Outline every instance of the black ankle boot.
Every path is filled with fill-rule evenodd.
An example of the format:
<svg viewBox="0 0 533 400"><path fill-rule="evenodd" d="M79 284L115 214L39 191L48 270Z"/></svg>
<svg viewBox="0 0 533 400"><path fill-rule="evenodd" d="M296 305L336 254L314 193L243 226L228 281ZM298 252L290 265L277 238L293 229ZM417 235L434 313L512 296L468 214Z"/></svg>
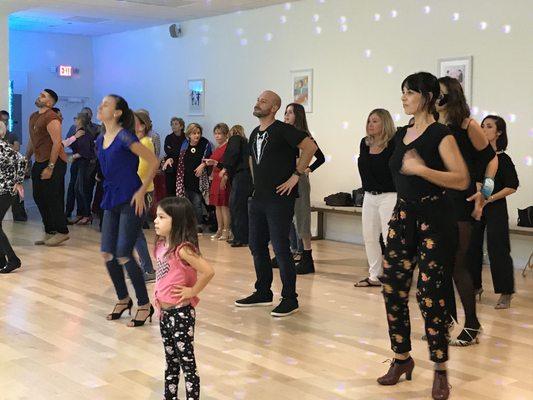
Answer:
<svg viewBox="0 0 533 400"><path fill-rule="evenodd" d="M5 273L9 273L21 267L21 260L17 258L16 258L12 260L8 260L6 264L0 269L0 273L7 274Z"/></svg>
<svg viewBox="0 0 533 400"><path fill-rule="evenodd" d="M312 256L312 250L304 250L302 257L302 260L297 264L296 265L296 270L297 274L301 275L306 274L313 273L315 272L314 263Z"/></svg>

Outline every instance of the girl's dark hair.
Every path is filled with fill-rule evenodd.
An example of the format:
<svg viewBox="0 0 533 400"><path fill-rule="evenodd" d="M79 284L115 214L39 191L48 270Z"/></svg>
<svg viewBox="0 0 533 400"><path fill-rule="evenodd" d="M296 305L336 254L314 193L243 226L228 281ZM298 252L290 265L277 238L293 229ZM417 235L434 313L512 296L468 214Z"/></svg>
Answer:
<svg viewBox="0 0 533 400"><path fill-rule="evenodd" d="M311 136L308 126L306 118L306 114L304 106L298 103L291 103L289 104L288 104L285 111L290 107L292 107L295 118L294 127L306 133L310 136Z"/></svg>
<svg viewBox="0 0 533 400"><path fill-rule="evenodd" d="M440 95L440 87L437 79L433 74L426 72L419 72L412 74L405 78L401 85L401 90L408 89L420 93L424 101L423 108L427 110L428 113L435 115L436 111L435 105L437 100Z"/></svg>
<svg viewBox="0 0 533 400"><path fill-rule="evenodd" d="M197 221L194 209L191 203L187 198L181 197L166 197L157 204L162 210L162 211L172 218L171 231L169 237L169 244L167 254L171 254L175 252L176 248L183 243L187 242L193 244L199 252L199 248L197 226ZM157 236L156 239L156 243L164 238Z"/></svg>
<svg viewBox="0 0 533 400"><path fill-rule="evenodd" d="M115 94L111 94L106 97L110 97L114 99L116 104L115 105L116 110L123 111L117 122L123 128L127 130L132 133L136 132L135 131L135 122L134 115L133 111L129 107L127 101L122 97Z"/></svg>
<svg viewBox="0 0 533 400"><path fill-rule="evenodd" d="M482 121L481 126L487 118L493 120L496 126L497 130L500 134L497 139L496 142L497 151L506 151L508 144L508 139L505 120L501 117L496 115L487 115Z"/></svg>
<svg viewBox="0 0 533 400"><path fill-rule="evenodd" d="M439 83L444 85L448 91L447 98L446 108L448 116L448 124L455 127L461 127L464 120L470 116L470 110L465 97L463 89L459 81L454 78L446 76L438 79Z"/></svg>

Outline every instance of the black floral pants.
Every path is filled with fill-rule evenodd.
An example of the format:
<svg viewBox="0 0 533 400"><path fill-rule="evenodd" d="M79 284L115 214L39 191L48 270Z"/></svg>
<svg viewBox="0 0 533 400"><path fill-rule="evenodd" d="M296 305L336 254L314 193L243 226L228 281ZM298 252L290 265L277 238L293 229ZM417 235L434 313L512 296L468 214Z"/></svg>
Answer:
<svg viewBox="0 0 533 400"><path fill-rule="evenodd" d="M165 381L165 400L178 400L178 386L180 374L180 367L183 372L185 378L186 400L198 400L200 397L200 379L197 371L193 345L194 339L195 311L193 307L189 305L180 308L161 311L160 327L165 353L166 360Z"/></svg>
<svg viewBox="0 0 533 400"><path fill-rule="evenodd" d="M396 353L405 353L411 351L410 330L410 322L408 300L414 270L417 265L419 272L416 295L422 315L425 321L425 329L428 340L430 359L435 362L445 362L448 358L448 326L450 321L446 305L449 275L447 271L452 267L456 233L455 224L448 201L444 196L429 196L412 203L399 198L390 221L384 263L383 289L392 350Z"/></svg>

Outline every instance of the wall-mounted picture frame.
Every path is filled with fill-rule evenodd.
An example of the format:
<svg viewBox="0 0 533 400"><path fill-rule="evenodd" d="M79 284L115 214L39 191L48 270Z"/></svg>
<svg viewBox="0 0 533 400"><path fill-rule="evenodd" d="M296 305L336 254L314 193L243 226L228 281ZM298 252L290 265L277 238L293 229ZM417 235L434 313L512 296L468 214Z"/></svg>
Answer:
<svg viewBox="0 0 533 400"><path fill-rule="evenodd" d="M205 79L190 79L186 82L188 83L187 88L188 115L195 115L200 116L205 115Z"/></svg>
<svg viewBox="0 0 533 400"><path fill-rule="evenodd" d="M313 113L313 69L303 69L301 70L294 70L290 71L291 81L291 101L303 105L307 113Z"/></svg>
<svg viewBox="0 0 533 400"><path fill-rule="evenodd" d="M460 82L469 105L472 106L472 73L473 57L471 56L462 57L444 58L438 60L438 76L443 77L448 76L456 79Z"/></svg>

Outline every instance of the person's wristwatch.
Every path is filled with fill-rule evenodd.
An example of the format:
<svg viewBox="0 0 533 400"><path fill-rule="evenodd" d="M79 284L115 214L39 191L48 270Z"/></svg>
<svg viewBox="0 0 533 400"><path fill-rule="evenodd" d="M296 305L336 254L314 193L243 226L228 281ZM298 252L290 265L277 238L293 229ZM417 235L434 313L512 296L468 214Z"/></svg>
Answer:
<svg viewBox="0 0 533 400"><path fill-rule="evenodd" d="M48 168L52 170L54 169L55 165L54 163L50 163L47 165L47 169Z"/></svg>

